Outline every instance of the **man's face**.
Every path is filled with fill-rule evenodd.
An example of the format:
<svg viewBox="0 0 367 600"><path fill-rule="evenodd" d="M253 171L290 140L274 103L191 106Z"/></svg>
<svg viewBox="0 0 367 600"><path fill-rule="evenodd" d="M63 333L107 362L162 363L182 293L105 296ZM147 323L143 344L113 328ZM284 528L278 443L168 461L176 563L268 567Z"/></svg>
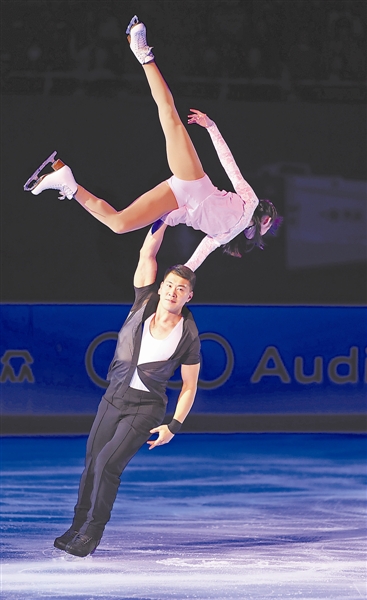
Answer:
<svg viewBox="0 0 367 600"><path fill-rule="evenodd" d="M180 314L183 306L192 298L193 294L189 281L173 273L169 273L160 286L158 293L160 296L160 302L163 307L170 312Z"/></svg>

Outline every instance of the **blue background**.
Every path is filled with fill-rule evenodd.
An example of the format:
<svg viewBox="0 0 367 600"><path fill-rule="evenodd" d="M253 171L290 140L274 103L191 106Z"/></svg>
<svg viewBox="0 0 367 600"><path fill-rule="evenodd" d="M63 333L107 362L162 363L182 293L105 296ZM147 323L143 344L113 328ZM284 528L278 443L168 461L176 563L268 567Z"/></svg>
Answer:
<svg viewBox="0 0 367 600"><path fill-rule="evenodd" d="M222 345L214 340L202 341L202 366L197 396L193 409L193 413L260 413L361 413L365 411L366 389L366 370L367 311L364 307L248 306L231 306L193 305L191 308L201 334L219 335L228 342L234 359L232 372L224 384L205 389L205 384L221 376L229 360ZM17 381L24 360L15 357L10 361L15 381L3 381L0 385L3 414L86 414L94 412L104 389L92 381L86 369L85 358L88 347L96 337L107 332L118 332L131 305L2 305L1 310L1 358L9 350L28 350L34 362L30 366L35 382ZM358 348L358 380L354 383L336 383L330 380L328 373L328 363L337 356L349 356L351 347ZM268 346L275 347L290 379L286 384L273 370L273 361L267 361L268 376L263 376L256 384L250 381ZM99 378L104 379L114 351L115 342L111 339L98 345L93 355L93 367ZM307 384L297 382L294 375L294 361L297 356L302 357L304 362L303 372L307 375L312 374L314 358L320 356L323 362L322 382ZM169 409L173 408L177 395L177 390L169 390ZM348 365L338 365L339 376L348 375Z"/></svg>

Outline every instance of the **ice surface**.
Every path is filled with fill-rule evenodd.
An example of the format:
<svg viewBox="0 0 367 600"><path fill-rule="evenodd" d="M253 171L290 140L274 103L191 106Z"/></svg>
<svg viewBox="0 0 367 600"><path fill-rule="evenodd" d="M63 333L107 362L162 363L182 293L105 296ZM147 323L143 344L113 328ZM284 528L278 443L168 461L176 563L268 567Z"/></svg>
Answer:
<svg viewBox="0 0 367 600"><path fill-rule="evenodd" d="M150 451L142 449L125 470L112 517L98 549L92 557L78 559L55 549L52 541L69 527L84 457L85 437L6 438L2 440L3 473L2 480L2 599L7 600L51 599L98 600L233 599L256 600L278 599L347 600L366 598L366 499L365 476L366 437L349 435L268 434L204 435L180 434L169 445Z"/></svg>

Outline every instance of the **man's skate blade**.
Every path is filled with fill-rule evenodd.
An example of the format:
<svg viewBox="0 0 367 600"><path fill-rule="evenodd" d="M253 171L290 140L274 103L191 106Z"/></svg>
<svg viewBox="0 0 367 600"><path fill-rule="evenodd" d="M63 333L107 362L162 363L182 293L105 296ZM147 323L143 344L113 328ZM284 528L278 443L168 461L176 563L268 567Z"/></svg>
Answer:
<svg viewBox="0 0 367 600"><path fill-rule="evenodd" d="M52 165L55 161L55 157L58 151L54 151L36 170L23 186L24 191L32 191L36 187L39 182L39 178L38 176L45 166L51 163Z"/></svg>
<svg viewBox="0 0 367 600"><path fill-rule="evenodd" d="M61 557L60 555L61 560L72 562L84 561L92 558L91 554L88 555L84 557L81 557L64 552L63 552Z"/></svg>

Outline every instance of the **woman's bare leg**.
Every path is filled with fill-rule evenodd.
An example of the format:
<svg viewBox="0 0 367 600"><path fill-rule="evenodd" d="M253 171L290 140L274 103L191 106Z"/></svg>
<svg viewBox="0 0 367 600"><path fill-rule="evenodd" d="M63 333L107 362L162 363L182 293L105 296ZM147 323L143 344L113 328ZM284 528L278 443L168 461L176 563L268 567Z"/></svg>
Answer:
<svg viewBox="0 0 367 600"><path fill-rule="evenodd" d="M163 182L138 198L126 208L121 211L117 211L105 201L93 195L83 187L79 186L74 196L78 203L98 220L107 226L113 231L120 234L139 229L149 225L153 223L165 214L178 208L176 199L167 182Z"/></svg>
<svg viewBox="0 0 367 600"><path fill-rule="evenodd" d="M144 70L150 87L153 98L157 105L160 121L166 141L167 160L170 168L173 174L180 179L185 180L194 180L202 178L205 174L200 161L190 137L177 112L171 92L166 83L155 62L151 62L142 66Z"/></svg>
<svg viewBox="0 0 367 600"><path fill-rule="evenodd" d="M143 66L154 99L157 105L161 124L166 140L168 164L173 174L180 179L190 181L202 178L205 174L191 139L177 112L172 95L156 64L152 62ZM163 182L148 192L144 194L122 211L117 211L105 201L98 198L80 186L74 196L79 203L98 220L106 225L116 233L123 233L142 228L153 223L163 215L178 208L176 198L167 183Z"/></svg>

